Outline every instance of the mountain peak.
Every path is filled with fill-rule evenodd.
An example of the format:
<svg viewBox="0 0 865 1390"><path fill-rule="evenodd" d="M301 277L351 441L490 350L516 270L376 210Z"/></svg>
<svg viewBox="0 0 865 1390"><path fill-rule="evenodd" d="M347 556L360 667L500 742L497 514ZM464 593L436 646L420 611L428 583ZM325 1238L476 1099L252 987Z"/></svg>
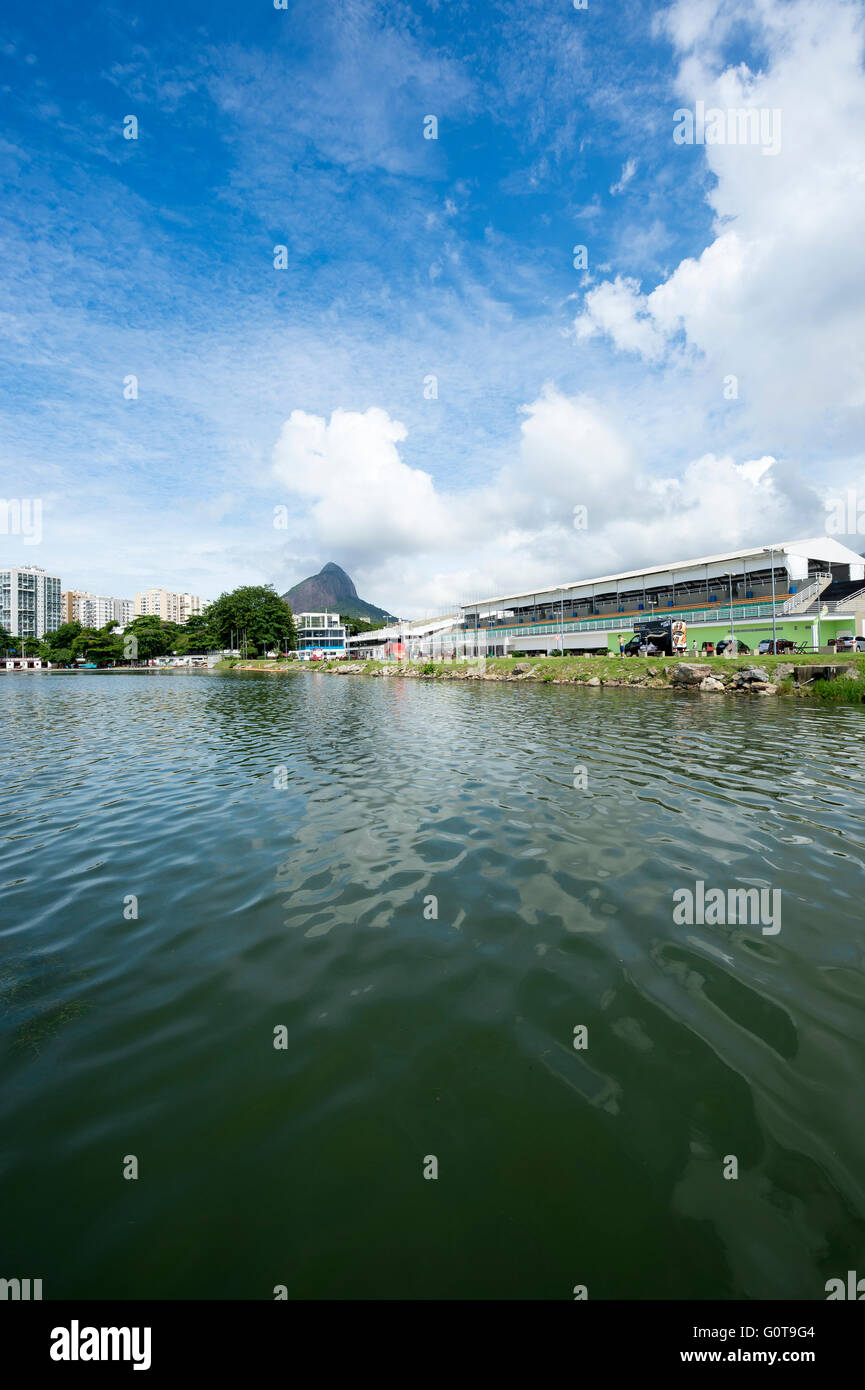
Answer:
<svg viewBox="0 0 865 1390"><path fill-rule="evenodd" d="M335 583L348 597L357 598L357 593L354 583L346 572L335 562L327 562L319 573L318 578L331 577Z"/></svg>
<svg viewBox="0 0 865 1390"><path fill-rule="evenodd" d="M380 619L384 621L392 617L386 611L360 599L354 584L349 575L336 562L327 562L318 574L305 578L281 596L293 612L336 611L344 615L369 621Z"/></svg>

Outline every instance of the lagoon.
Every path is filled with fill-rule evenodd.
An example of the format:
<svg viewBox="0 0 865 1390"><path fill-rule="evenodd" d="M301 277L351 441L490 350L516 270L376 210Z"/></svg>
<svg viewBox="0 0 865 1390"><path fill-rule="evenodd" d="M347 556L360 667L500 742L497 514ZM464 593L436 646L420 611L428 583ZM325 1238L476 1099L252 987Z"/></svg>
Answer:
<svg viewBox="0 0 865 1390"><path fill-rule="evenodd" d="M43 1279L44 1297L152 1298L303 1298L571 1298L578 1284L593 1298L825 1298L825 1282L865 1263L865 1055L862 890L865 855L865 722L859 709L570 687L297 676L16 673L0 681L3 741L0 962L3 1274ZM674 922L674 893L697 886L780 893L782 928Z"/></svg>

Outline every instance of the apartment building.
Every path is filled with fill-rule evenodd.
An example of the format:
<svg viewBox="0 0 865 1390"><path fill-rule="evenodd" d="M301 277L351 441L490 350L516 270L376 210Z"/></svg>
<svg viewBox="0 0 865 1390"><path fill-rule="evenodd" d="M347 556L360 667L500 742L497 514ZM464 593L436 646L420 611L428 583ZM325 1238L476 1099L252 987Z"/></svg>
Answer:
<svg viewBox="0 0 865 1390"><path fill-rule="evenodd" d="M109 596L94 594L88 591L69 590L62 593L62 619L63 623L76 621L87 627L100 628L109 623L124 627L134 616L134 604L132 599L121 599Z"/></svg>
<svg viewBox="0 0 865 1390"><path fill-rule="evenodd" d="M0 625L14 637L42 638L46 633L56 631L62 620L61 583L59 576L48 574L36 565L0 568Z"/></svg>
<svg viewBox="0 0 865 1390"><path fill-rule="evenodd" d="M186 593L177 593L161 588L154 588L135 595L134 616L156 616L165 621L183 624L192 616L200 615L207 606L199 597Z"/></svg>

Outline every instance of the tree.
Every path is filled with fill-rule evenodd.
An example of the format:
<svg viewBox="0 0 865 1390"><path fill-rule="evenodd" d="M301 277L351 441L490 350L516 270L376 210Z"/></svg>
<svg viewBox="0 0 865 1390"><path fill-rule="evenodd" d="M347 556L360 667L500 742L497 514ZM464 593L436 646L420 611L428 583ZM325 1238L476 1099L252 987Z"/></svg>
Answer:
<svg viewBox="0 0 865 1390"><path fill-rule="evenodd" d="M259 650L296 648L297 636L292 612L271 585L260 586L244 586L222 595L208 607L206 616L209 627L219 646L225 648L233 641L237 645L246 644Z"/></svg>
<svg viewBox="0 0 865 1390"><path fill-rule="evenodd" d="M180 630L180 634L176 648L179 654L205 654L214 647L218 645L218 640L212 631L206 614L196 614L191 616Z"/></svg>
<svg viewBox="0 0 865 1390"><path fill-rule="evenodd" d="M71 647L52 647L44 653L47 659L54 665L68 666L73 664L75 655Z"/></svg>
<svg viewBox="0 0 865 1390"><path fill-rule="evenodd" d="M81 622L75 621L60 625L55 631L45 634L42 640L44 646L50 652L56 649L70 649L75 639L83 631Z"/></svg>
<svg viewBox="0 0 865 1390"><path fill-rule="evenodd" d="M83 657L89 662L94 662L100 666L123 658L122 642L120 638L100 630L84 628L72 642L72 651L74 658Z"/></svg>
<svg viewBox="0 0 865 1390"><path fill-rule="evenodd" d="M128 645L128 638L133 635L136 645L137 659L146 660L172 652L178 640L178 634L183 631L176 624L164 622L156 615L140 615L127 624L119 641L122 655L124 644Z"/></svg>
<svg viewBox="0 0 865 1390"><path fill-rule="evenodd" d="M340 614L340 622L345 626L348 635L357 635L361 633L377 630L387 625L382 620L370 621L357 618L347 615Z"/></svg>

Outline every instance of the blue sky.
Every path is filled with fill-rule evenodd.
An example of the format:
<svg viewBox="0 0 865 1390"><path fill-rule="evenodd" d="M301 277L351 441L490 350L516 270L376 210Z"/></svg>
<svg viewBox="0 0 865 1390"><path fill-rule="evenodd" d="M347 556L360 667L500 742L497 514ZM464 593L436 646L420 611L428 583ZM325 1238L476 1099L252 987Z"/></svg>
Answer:
<svg viewBox="0 0 865 1390"><path fill-rule="evenodd" d="M43 498L43 536L38 546L0 535L4 555L60 572L65 586L127 595L155 583L212 596L239 583L274 582L281 590L332 559L350 570L365 598L406 614L440 610L456 599L825 530L825 499L842 487L862 488L863 90L861 4L784 4L701 0L671 7L569 0L379 4L368 0L194 5L6 7L0 45L3 286L0 301L0 422L4 496ZM779 109L784 136L780 152L673 144L673 111L696 103ZM138 377L138 399L124 400L123 380ZM573 528L576 505L588 506L588 528ZM437 116L438 139L424 139L424 117ZM126 116L138 119L138 140L123 139ZM574 268L575 245L587 246L588 268ZM274 246L287 247L287 268L274 269Z"/></svg>

